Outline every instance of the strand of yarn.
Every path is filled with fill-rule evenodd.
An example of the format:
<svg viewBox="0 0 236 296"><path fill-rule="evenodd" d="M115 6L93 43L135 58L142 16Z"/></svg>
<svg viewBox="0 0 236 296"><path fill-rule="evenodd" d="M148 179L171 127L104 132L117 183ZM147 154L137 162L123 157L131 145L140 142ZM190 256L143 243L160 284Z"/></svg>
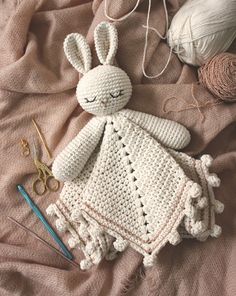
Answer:
<svg viewBox="0 0 236 296"><path fill-rule="evenodd" d="M167 98L164 102L162 109L163 113L167 114L170 113L179 113L184 111L197 109L201 119L201 122L204 122L205 118L205 116L201 109L208 108L222 104L222 101L218 101L214 102L209 101L209 100L203 103L199 103L194 93L194 84L192 84L191 89L191 95L193 99L194 102L193 103L189 103L185 100L182 98L173 97ZM179 108L170 109L172 108L167 109L167 106L170 101L173 101L171 100L182 101L184 102L184 107L177 109Z"/></svg>
<svg viewBox="0 0 236 296"><path fill-rule="evenodd" d="M154 75L150 75L146 73L145 66L146 57L148 45L148 41L149 31L150 30L154 31L159 37L159 38L163 40L167 39L167 33L169 25L168 14L166 3L166 0L163 0L163 5L165 14L166 24L166 31L165 35L162 35L156 28L152 27L149 25L150 21L150 16L151 10L152 0L148 0L148 8L146 21L146 25L142 25L146 30L145 34L145 38L143 54L142 61L142 69L143 75L147 78L152 79L160 77L165 71L167 68L169 64L171 57L172 53L172 49L170 46L170 51L165 65L162 70L158 73ZM123 16L119 18L114 18L109 16L107 10L108 12L108 9L107 0L105 0L104 9L104 13L107 18L112 21L122 21L126 19L136 10L140 3L140 0L137 0L137 1L133 9L129 12Z"/></svg>
<svg viewBox="0 0 236 296"><path fill-rule="evenodd" d="M140 3L140 0L137 0L137 1L133 9L129 12L123 16L119 18L111 18L113 17L109 16L107 10L108 12L108 9L107 0L105 0L104 7L104 13L107 18L112 21L122 21L126 19L136 10Z"/></svg>
<svg viewBox="0 0 236 296"><path fill-rule="evenodd" d="M167 32L169 24L168 17L168 13L166 5L166 0L163 0L163 4L165 13L166 23L166 33L163 37L158 30L154 28L149 26L150 15L151 9L151 0L149 0L148 5L148 9L146 22L146 26L143 26L146 28L145 37L144 49L143 53L142 66L142 71L145 77L151 79L157 78L161 76L164 73L168 66L171 58L172 52L172 48L170 48L170 50L168 58L166 63L162 70L158 73L154 75L150 75L146 73L145 66L146 57L148 45L148 40L149 30L151 30L155 32L162 40L165 40L167 37Z"/></svg>
<svg viewBox="0 0 236 296"><path fill-rule="evenodd" d="M168 32L167 41L169 45L178 56L180 60L186 63L197 66L201 66L210 58L211 58L217 54L226 51L232 43L236 36L236 0L230 0L225 1L219 0L196 0L192 1L188 0L184 4L177 12L172 21Z"/></svg>
<svg viewBox="0 0 236 296"><path fill-rule="evenodd" d="M199 76L199 80L201 84L205 87L216 97L223 101L230 102L236 101L236 54L226 53L221 54L217 55L208 61L207 60L206 64L199 68L198 72Z"/></svg>

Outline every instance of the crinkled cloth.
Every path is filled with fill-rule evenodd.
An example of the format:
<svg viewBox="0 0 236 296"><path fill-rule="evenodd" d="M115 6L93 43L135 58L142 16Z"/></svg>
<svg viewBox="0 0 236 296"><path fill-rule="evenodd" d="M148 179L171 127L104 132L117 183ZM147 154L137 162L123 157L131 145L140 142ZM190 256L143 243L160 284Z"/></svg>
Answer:
<svg viewBox="0 0 236 296"><path fill-rule="evenodd" d="M141 66L145 30L141 27L145 22L148 1L143 2L136 11L126 20L117 24L120 39L117 60L118 65L127 72L134 86L134 92L128 108L175 120L186 126L191 131L192 142L185 152L195 157L208 152L215 159L211 170L218 174L222 182L221 187L215 190L216 197L226 205L222 215L217 215L217 224L222 225L222 235L216 240L212 238L203 243L196 240L185 240L177 246L168 245L159 253L156 267L142 271L142 256L129 248L119 256L118 260L109 261L103 260L100 265L85 272L77 269L6 219L10 215L39 234L43 238L56 246L51 238L16 191L15 184L23 183L44 214L47 207L57 199L58 193L48 193L41 198L33 193L31 185L35 174L35 167L30 157L26 158L21 156L19 140L25 138L32 143L32 139L36 134L31 122L33 117L37 120L55 157L77 133L91 116L82 112L75 98L75 89L79 76L66 60L62 46L65 36L72 32L79 32L87 36L89 43L93 45L93 34L95 26L104 19L104 2L100 0L91 2L79 0L20 0L0 1L0 114L1 154L0 245L0 295L113 295L140 295L181 296L185 295L208 296L236 295L236 235L236 225L235 221L236 205L235 195L236 189L235 175L236 163L236 104L223 104L202 109L206 121L201 122L198 111L194 109L181 112L164 113L162 108L165 100L172 97L177 99L169 101L169 109L173 110L194 103L191 94L191 84L197 81L196 69L182 64L174 54L166 71L159 79L150 80L143 77ZM154 74L161 70L168 57L169 49L155 34L150 32L146 64L147 73ZM153 1L150 24L163 32L165 27L164 12L161 0ZM122 1L118 0L109 5L110 15L117 17L123 15L135 5L136 1ZM208 91L197 85L195 89L195 96L200 100L215 100ZM168 0L168 10L172 16L183 1ZM75 249L74 254L79 262L83 257L82 252ZM44 149L42 159L48 164L51 164ZM66 242L68 238L66 233L60 237ZM235 46L230 49L234 52Z"/></svg>

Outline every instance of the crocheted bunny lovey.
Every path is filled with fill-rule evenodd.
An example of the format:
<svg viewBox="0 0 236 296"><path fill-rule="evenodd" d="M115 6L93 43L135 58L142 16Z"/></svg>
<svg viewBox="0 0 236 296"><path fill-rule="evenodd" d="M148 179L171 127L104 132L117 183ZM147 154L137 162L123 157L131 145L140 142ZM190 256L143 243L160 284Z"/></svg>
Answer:
<svg viewBox="0 0 236 296"><path fill-rule="evenodd" d="M190 142L190 135L187 129L178 123L140 112L124 109L132 94L132 87L128 75L113 64L118 44L117 29L111 24L103 21L95 29L94 38L96 51L101 65L91 69L91 51L83 35L74 33L67 36L64 43L64 49L69 62L83 75L78 84L76 92L77 98L84 110L95 115L59 155L54 161L52 169L54 176L59 180L66 182L59 199L56 203L49 206L48 213L57 215L56 225L59 230L67 230L72 234L69 243L71 247L80 246L86 258L80 264L82 269L87 269L94 264L98 264L103 258L112 259L129 245L142 254L145 266L152 266L160 249L168 242L175 244L179 243L183 237L195 237L203 241L209 236L219 236L221 229L215 223L214 212L222 212L223 206L220 202L215 200L212 187L219 186L219 178L214 174L210 174L208 170L212 162L211 156L205 155L197 161L183 153L174 151L183 148Z"/></svg>

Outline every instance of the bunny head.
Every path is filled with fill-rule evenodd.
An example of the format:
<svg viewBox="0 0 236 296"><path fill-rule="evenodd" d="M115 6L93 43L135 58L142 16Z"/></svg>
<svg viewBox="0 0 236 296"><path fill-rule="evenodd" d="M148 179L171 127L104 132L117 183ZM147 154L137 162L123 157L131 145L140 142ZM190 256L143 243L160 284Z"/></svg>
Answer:
<svg viewBox="0 0 236 296"><path fill-rule="evenodd" d="M94 34L95 48L101 65L91 69L91 53L90 48L85 38L81 35L77 33L73 33L67 36L64 42L64 51L69 61L75 69L83 74L83 76L78 83L76 93L77 99L84 110L92 114L100 116L112 114L123 108L128 102L132 93L132 88L130 80L128 76L124 71L117 67L112 65L117 50L118 42L118 37L116 27L107 22L101 22L96 28Z"/></svg>

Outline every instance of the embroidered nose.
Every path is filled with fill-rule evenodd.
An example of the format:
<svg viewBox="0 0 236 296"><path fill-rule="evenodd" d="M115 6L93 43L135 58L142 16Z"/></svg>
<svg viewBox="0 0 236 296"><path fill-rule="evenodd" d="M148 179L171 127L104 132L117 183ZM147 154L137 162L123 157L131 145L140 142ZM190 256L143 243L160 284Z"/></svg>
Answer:
<svg viewBox="0 0 236 296"><path fill-rule="evenodd" d="M108 99L104 98L106 99L101 100L101 104L106 107L107 103L108 103Z"/></svg>

